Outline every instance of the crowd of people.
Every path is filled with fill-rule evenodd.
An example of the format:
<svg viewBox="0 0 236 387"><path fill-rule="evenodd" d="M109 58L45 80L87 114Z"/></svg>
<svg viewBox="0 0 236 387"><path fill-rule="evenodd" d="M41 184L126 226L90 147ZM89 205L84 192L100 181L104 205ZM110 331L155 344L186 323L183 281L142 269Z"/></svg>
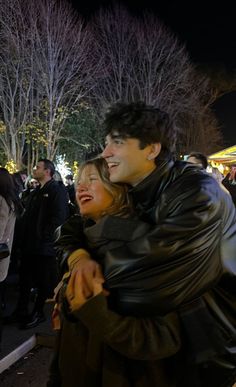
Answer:
<svg viewBox="0 0 236 387"><path fill-rule="evenodd" d="M231 186L236 186L234 166L228 176L220 182L207 171L207 157L198 152L191 152L186 163L175 159L175 126L166 112L142 102L132 103L116 103L108 110L103 124L107 142L102 154L83 163L80 167L76 189L69 200L80 209L72 215L68 203L73 177L67 176L67 188L53 178L55 171L53 163L46 159L39 160L33 174L37 187L30 187L24 203L24 210L20 217L21 226L19 238L22 257L19 269L20 286L18 303L13 317L24 330L44 321L44 302L56 286L55 306L53 314L53 324L57 332L54 351L49 372L48 387L200 387L232 387L236 380L236 215L234 202L224 180ZM31 286L38 287L34 307L30 314L28 309ZM15 196L5 204L15 219ZM7 200L2 189L0 195Z"/></svg>
<svg viewBox="0 0 236 387"><path fill-rule="evenodd" d="M55 177L55 166L50 160L40 159L33 171L33 175L28 177L25 170L11 175L6 169L1 168L0 194L2 199L1 206L1 228L0 241L8 242L12 263L19 276L19 297L13 313L9 316L4 317L5 323L17 323L21 329L31 328L45 320L44 313L44 306L46 299L53 296L53 291L59 280L54 245L54 233L57 227L64 223L69 216L70 198L66 186ZM7 301L4 296L5 292L5 285L4 281L7 275L10 261L10 255L1 261L1 297L3 308ZM29 310L29 305L32 289L37 290L33 310Z"/></svg>

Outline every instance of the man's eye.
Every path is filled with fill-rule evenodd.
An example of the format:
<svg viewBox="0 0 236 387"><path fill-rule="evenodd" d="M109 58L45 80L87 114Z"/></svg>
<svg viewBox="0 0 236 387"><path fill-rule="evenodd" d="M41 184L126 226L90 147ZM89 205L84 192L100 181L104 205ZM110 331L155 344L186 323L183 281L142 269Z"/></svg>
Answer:
<svg viewBox="0 0 236 387"><path fill-rule="evenodd" d="M116 144L123 144L123 140L119 139L115 139L114 142Z"/></svg>

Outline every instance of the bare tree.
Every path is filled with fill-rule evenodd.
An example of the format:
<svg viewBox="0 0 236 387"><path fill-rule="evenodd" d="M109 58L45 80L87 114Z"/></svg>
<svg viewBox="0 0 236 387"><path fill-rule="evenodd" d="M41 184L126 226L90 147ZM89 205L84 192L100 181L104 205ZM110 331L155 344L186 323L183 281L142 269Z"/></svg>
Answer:
<svg viewBox="0 0 236 387"><path fill-rule="evenodd" d="M127 101L143 100L147 103L155 105L168 112L175 121L180 130L182 141L186 138L183 134L187 131L190 139L195 130L202 131L201 136L206 136L206 127L209 121L208 112L211 116L209 108L215 97L209 87L209 82L207 78L197 73L191 62L184 45L179 43L178 39L170 32L156 16L147 13L141 18L133 17L123 6L117 6L109 10L102 9L95 17L93 21L94 31L94 36L96 40L96 56L103 61L103 70L100 74L99 81L93 91L98 105L101 112L109 104L118 100ZM186 149L188 144L183 144Z"/></svg>
<svg viewBox="0 0 236 387"><path fill-rule="evenodd" d="M183 126L185 130L181 132L178 138L177 144L176 148L179 155L188 154L192 151L201 151L203 154L208 155L220 149L222 142L222 137L216 117L211 113L208 110L205 117L201 112L199 115L193 116L191 114L183 116Z"/></svg>
<svg viewBox="0 0 236 387"><path fill-rule="evenodd" d="M0 132L0 145L4 150L8 159L13 159L20 168L23 152L27 150L29 168L41 151L50 159L54 159L56 153L59 137L66 118L78 103L90 90L94 86L95 72L98 66L91 51L91 36L89 29L71 8L70 4L59 0L40 0L12 0L6 1L0 0L0 25L1 29L0 64L0 98L1 118L4 124L5 130Z"/></svg>
<svg viewBox="0 0 236 387"><path fill-rule="evenodd" d="M26 2L22 0L21 2L17 0L13 1L10 0L6 2L2 0L0 2L0 40L1 44L0 55L0 112L2 121L3 121L5 130L2 130L0 136L0 144L4 151L8 160L13 159L19 168L20 167L24 150L25 136L23 128L27 120L28 114L28 105L29 97L32 85L32 70L28 65L28 60L26 57L26 47L30 50L29 44L30 32L27 22L28 12L28 8Z"/></svg>
<svg viewBox="0 0 236 387"><path fill-rule="evenodd" d="M44 0L34 3L37 11L37 18L34 31L35 37L35 43L34 60L36 64L36 87L40 94L41 99L44 103L44 111L41 110L41 120L45 122L47 138L47 157L53 159L57 149L57 144L64 122L68 115L78 103L90 90L93 86L94 82L94 76L97 66L91 51L91 35L88 27L84 25L84 21L76 15L68 4L62 1L50 0L51 1Z"/></svg>

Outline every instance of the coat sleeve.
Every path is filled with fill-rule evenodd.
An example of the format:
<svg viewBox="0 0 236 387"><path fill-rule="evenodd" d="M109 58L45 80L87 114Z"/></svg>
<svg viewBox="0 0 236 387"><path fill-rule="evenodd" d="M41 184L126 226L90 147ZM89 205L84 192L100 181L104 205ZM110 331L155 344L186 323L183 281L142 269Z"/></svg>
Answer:
<svg viewBox="0 0 236 387"><path fill-rule="evenodd" d="M180 348L180 329L177 315L174 313L169 314L164 317L156 317L152 319L146 318L146 319L122 316L108 309L105 296L100 294L85 303L81 309L73 314L82 321L92 335L94 335L119 353L131 359L142 360L155 360L162 359L174 355Z"/></svg>
<svg viewBox="0 0 236 387"><path fill-rule="evenodd" d="M67 219L66 222L56 229L55 236L55 242L54 244L57 256L59 267L62 274L66 272L68 269L67 259L72 252L78 249L82 248L87 249L87 244L84 236L83 227L83 221L80 215L74 215Z"/></svg>

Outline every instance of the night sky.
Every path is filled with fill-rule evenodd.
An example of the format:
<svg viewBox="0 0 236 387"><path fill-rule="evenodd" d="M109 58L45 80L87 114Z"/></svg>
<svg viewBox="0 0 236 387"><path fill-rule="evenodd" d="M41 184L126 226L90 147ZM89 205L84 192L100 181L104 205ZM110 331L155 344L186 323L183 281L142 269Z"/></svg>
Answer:
<svg viewBox="0 0 236 387"><path fill-rule="evenodd" d="M220 2L208 1L183 1L165 0L161 1L141 0L128 0L119 2L126 5L129 10L133 13L138 14L142 13L145 9L150 11L157 15L178 37L180 41L185 44L192 60L195 64L214 69L224 68L227 74L236 76L236 37L235 16L234 5L227 1ZM225 147L236 144L236 92L222 98L216 105L216 113L223 131L224 141ZM100 5L107 6L115 2L114 0L98 0L94 2L91 0L71 0L72 4L82 13L86 16L90 15L98 9Z"/></svg>

